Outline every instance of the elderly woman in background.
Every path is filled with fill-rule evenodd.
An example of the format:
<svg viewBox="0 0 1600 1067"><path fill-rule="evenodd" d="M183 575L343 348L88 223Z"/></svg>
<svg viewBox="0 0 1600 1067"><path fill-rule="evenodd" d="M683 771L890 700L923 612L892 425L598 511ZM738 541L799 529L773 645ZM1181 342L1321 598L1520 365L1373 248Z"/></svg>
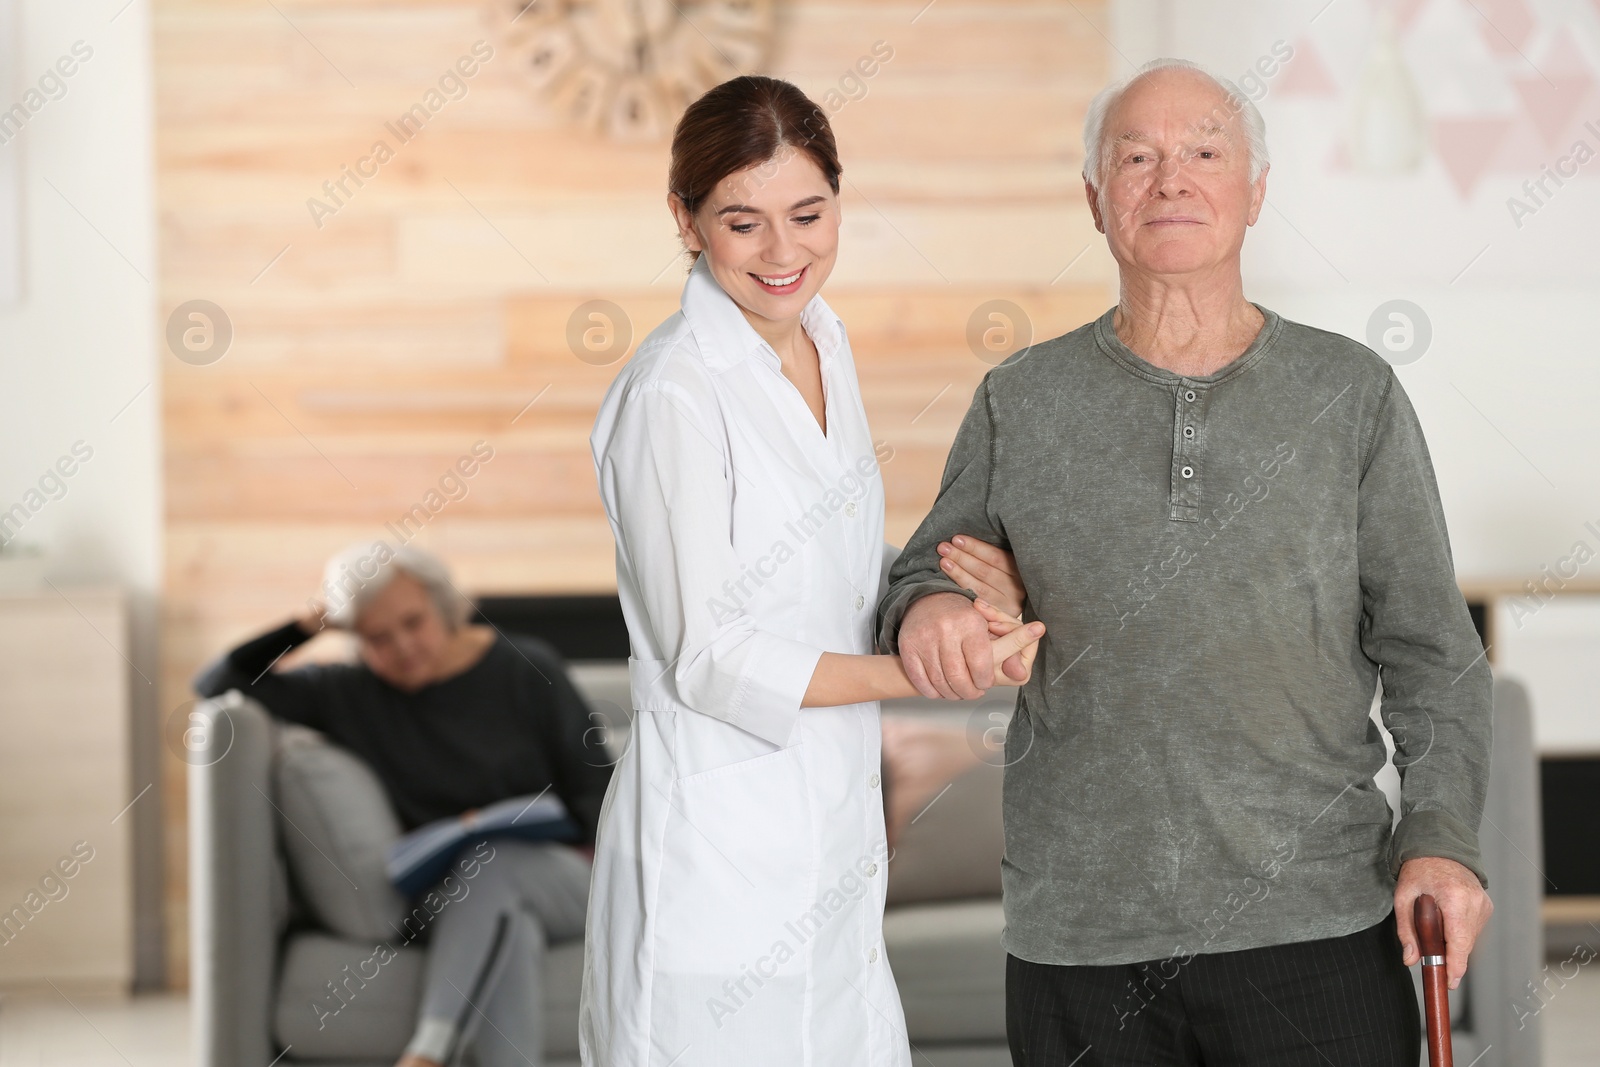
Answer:
<svg viewBox="0 0 1600 1067"><path fill-rule="evenodd" d="M279 718L317 729L371 765L406 830L513 797L550 791L562 801L590 843L610 776L610 761L589 731L589 712L554 650L541 641L466 623L470 604L453 586L441 560L412 546L377 553L366 544L353 546L329 562L324 588L336 599L237 647L200 672L193 685L205 697L238 688ZM415 1032L400 1067L444 1065L470 1044L481 1067L530 1063L542 1047L539 961L544 944L582 936L590 875L589 863L576 848L504 838L495 842L495 861L482 867L472 893L439 912L430 929L426 984ZM274 670L276 662L327 626L353 631L358 641L361 662ZM466 990L483 992L468 1004Z"/></svg>

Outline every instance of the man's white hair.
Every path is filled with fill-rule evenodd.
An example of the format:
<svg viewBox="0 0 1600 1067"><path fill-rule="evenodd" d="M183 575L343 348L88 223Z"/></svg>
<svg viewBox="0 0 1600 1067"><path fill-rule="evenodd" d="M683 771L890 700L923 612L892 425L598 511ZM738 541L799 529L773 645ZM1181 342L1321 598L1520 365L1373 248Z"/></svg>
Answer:
<svg viewBox="0 0 1600 1067"><path fill-rule="evenodd" d="M330 626L352 630L365 606L399 573L407 574L425 587L447 629L454 630L467 621L473 605L452 583L447 566L436 555L408 543L394 547L382 540L352 544L331 558L325 566L323 590L327 611L325 618Z"/></svg>
<svg viewBox="0 0 1600 1067"><path fill-rule="evenodd" d="M1245 137L1249 161L1249 181L1254 182L1269 164L1264 120L1255 105L1233 81L1219 76L1190 61L1173 58L1159 58L1146 63L1128 78L1103 90L1094 97L1087 111L1084 127L1084 178L1097 189L1102 186L1105 173L1105 122L1109 113L1133 84L1153 72L1168 69L1192 70L1215 84L1227 98L1229 108Z"/></svg>

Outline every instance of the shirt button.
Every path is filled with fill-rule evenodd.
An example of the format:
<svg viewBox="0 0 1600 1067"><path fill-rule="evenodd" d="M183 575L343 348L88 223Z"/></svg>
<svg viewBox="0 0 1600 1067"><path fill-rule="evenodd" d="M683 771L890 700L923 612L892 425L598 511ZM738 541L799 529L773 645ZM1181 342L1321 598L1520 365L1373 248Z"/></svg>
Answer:
<svg viewBox="0 0 1600 1067"><path fill-rule="evenodd" d="M875 789L880 785L880 776L875 773L868 778L869 787Z"/></svg>
<svg viewBox="0 0 1600 1067"><path fill-rule="evenodd" d="M878 871L878 866L874 863L868 865L869 866L866 871L867 877L874 877Z"/></svg>
<svg viewBox="0 0 1600 1067"><path fill-rule="evenodd" d="M858 610L862 609L866 603L863 595L856 595L854 602L854 607Z"/></svg>
<svg viewBox="0 0 1600 1067"><path fill-rule="evenodd" d="M1192 439L1195 435L1195 430L1193 426L1185 426L1183 430L1183 437Z"/></svg>
<svg viewBox="0 0 1600 1067"><path fill-rule="evenodd" d="M1194 471L1191 466L1186 466L1181 469L1181 476L1185 479L1189 479L1193 477Z"/></svg>
<svg viewBox="0 0 1600 1067"><path fill-rule="evenodd" d="M1185 402L1191 402L1195 401L1197 395L1195 391L1190 389L1185 392L1184 396Z"/></svg>
<svg viewBox="0 0 1600 1067"><path fill-rule="evenodd" d="M854 517L857 512L857 506L855 502L851 501L845 504L844 508L845 514L849 517Z"/></svg>
<svg viewBox="0 0 1600 1067"><path fill-rule="evenodd" d="M869 962L875 963L878 958L878 951L876 947L874 947L869 950L868 957Z"/></svg>

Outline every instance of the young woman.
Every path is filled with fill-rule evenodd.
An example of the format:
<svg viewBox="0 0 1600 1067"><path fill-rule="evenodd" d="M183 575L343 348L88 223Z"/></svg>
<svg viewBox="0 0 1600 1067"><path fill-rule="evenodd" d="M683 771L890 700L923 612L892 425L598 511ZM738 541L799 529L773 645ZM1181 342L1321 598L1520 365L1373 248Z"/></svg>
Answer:
<svg viewBox="0 0 1600 1067"><path fill-rule="evenodd" d="M880 788L878 699L916 695L897 657L871 655L884 555L882 485L843 325L818 295L836 260L840 163L826 116L792 84L764 77L741 77L712 89L689 108L674 134L668 202L693 263L678 311L645 339L602 403L591 439L601 490L617 546L617 577L632 644L630 677L637 716L602 809L589 910L581 1024L582 1061L592 1067L910 1065L903 1015L880 937L887 857ZM1043 625L1023 623L979 601L993 630L993 656L1027 674ZM1001 684L1022 684L996 667Z"/></svg>

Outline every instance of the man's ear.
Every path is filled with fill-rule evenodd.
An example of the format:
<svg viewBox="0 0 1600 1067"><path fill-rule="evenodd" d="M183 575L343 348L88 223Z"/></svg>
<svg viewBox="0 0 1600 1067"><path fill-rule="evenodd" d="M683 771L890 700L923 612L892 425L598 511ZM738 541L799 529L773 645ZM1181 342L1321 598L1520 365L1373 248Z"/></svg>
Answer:
<svg viewBox="0 0 1600 1067"><path fill-rule="evenodd" d="M1267 174L1270 170L1270 165L1264 168L1252 186L1251 203L1247 218L1247 226L1253 226L1256 222L1264 203Z"/></svg>
<svg viewBox="0 0 1600 1067"><path fill-rule="evenodd" d="M1099 197L1095 188L1086 177L1084 183L1085 194L1097 231L1103 234L1107 233L1100 210Z"/></svg>

